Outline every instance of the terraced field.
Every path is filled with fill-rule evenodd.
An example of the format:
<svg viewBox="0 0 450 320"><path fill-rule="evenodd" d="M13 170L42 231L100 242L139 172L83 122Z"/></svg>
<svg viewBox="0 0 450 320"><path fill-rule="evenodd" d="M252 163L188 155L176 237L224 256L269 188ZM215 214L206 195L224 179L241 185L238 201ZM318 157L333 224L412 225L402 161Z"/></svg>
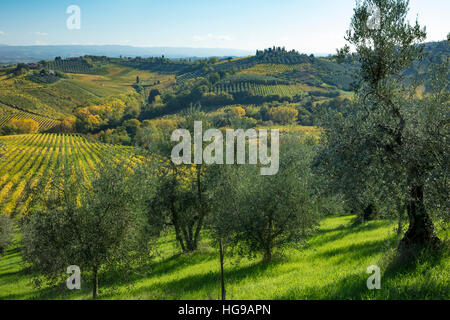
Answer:
<svg viewBox="0 0 450 320"><path fill-rule="evenodd" d="M47 134L34 134L30 135L17 135L0 137L0 143L6 148L0 162L0 214L14 215L27 213L37 194L46 194L55 184L62 183L57 176L61 169L70 167L72 171L77 170L82 173L87 182L95 174L96 168L105 156L123 154L126 148L98 143L89 142L83 137L75 135Z"/></svg>

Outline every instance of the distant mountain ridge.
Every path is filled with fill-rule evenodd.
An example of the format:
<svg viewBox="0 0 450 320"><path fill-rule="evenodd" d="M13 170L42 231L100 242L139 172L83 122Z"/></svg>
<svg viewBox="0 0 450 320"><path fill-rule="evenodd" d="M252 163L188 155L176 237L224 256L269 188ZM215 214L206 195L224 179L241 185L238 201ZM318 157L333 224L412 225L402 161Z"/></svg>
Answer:
<svg viewBox="0 0 450 320"><path fill-rule="evenodd" d="M92 45L88 46L82 45L58 45L14 46L4 45L0 44L0 64L12 64L22 62L36 62L42 60L51 60L58 56L65 58L82 56L87 55L106 56L110 57L129 56L134 57L138 56L145 57L155 57L164 55L165 57L174 59L181 58L201 58L214 56L221 57L240 57L254 54L254 52L249 50L218 48L202 48L180 47L140 47L116 45Z"/></svg>

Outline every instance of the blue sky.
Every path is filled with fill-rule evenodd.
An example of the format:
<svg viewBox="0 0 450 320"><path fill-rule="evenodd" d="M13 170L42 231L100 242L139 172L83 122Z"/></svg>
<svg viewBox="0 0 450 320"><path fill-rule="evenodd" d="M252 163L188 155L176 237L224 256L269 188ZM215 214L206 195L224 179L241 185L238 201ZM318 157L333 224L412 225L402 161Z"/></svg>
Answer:
<svg viewBox="0 0 450 320"><path fill-rule="evenodd" d="M351 18L355 0L211 0L25 0L0 0L0 44L18 45L59 44L116 44L140 46L203 47L232 48L254 50L276 45L309 53L325 53L332 52L345 43L343 39ZM418 13L420 23L427 26L428 40L443 40L450 31L450 20L448 16L450 9L450 0L410 0L410 15L413 20ZM69 16L65 11L69 5L78 5L81 10L81 30L68 30L65 23Z"/></svg>

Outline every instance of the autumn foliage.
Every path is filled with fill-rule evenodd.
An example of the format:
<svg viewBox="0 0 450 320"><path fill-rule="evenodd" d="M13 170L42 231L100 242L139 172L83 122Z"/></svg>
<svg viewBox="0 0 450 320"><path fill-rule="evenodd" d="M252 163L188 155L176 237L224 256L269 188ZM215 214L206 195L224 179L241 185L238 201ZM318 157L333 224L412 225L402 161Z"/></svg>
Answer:
<svg viewBox="0 0 450 320"><path fill-rule="evenodd" d="M8 123L9 126L13 126L16 128L16 132L19 133L37 133L39 129L39 124L37 121L30 119L23 119L19 120L15 119L11 119Z"/></svg>
<svg viewBox="0 0 450 320"><path fill-rule="evenodd" d="M272 120L279 123L284 124L293 123L297 120L298 114L298 110L295 109L291 107L277 107L269 109L269 115Z"/></svg>

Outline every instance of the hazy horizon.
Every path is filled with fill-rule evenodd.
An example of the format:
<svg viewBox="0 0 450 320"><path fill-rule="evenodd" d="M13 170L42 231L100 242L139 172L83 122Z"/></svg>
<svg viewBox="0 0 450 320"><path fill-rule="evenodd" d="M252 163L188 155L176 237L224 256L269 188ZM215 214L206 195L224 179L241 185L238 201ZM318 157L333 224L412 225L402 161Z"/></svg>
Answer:
<svg viewBox="0 0 450 320"><path fill-rule="evenodd" d="M266 0L228 1L224 3L214 3L204 0L200 0L190 3L179 0L160 2L137 0L131 1L117 0L111 1L101 0L93 2L85 0L71 1L33 0L21 1L3 0L0 6L0 44L12 46L28 46L51 45L55 46L78 45L84 46L91 45L132 46L138 48L154 48L169 47L174 48L229 49L249 51L275 46L279 46L305 53L324 54L335 52L335 48L341 47L345 44L344 35L349 25L355 1L349 0L312 2L303 0L284 0L276 2ZM450 11L450 2L442 0L411 0L409 17L412 21L418 15L420 25L427 27L427 42L444 40L450 29L450 23L445 14ZM66 12L70 5L77 5L81 11L81 20L80 29L68 29L66 23L71 14Z"/></svg>

